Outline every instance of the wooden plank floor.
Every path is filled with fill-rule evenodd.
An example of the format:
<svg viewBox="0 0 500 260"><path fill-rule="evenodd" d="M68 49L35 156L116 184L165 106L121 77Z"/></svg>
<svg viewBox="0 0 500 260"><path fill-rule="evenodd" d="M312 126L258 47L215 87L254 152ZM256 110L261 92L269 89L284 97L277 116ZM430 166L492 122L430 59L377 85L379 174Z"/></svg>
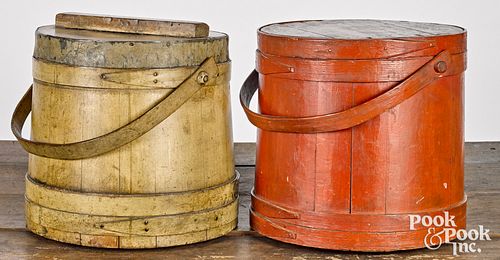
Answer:
<svg viewBox="0 0 500 260"><path fill-rule="evenodd" d="M99 258L114 259L123 258L164 259L168 257L179 259L288 259L398 259L402 258L453 259L451 246L445 246L436 251L426 250L413 250L394 253L372 254L363 254L348 252L321 250L290 245L265 238L250 230L248 223L248 208L250 200L249 195L253 182L255 144L235 144L237 170L241 172L239 227L227 236L210 241L184 246L163 249L145 250L118 250L96 249L63 244L42 238L32 234L24 229L24 175L27 169L27 155L15 141L0 141L0 259L78 259ZM463 254L458 258L500 259L500 143L466 143L465 174L466 192L468 196L468 228L476 227L480 224L490 229L491 241L480 242L476 245L482 249L481 254Z"/></svg>

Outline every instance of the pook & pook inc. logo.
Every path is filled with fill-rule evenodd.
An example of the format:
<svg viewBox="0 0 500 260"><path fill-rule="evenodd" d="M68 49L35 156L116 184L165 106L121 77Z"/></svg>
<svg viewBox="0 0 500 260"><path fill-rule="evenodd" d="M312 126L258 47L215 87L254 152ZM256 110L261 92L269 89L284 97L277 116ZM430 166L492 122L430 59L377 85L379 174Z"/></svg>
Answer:
<svg viewBox="0 0 500 260"><path fill-rule="evenodd" d="M415 226L419 224L427 228L427 233L424 239L424 243L427 248L431 250L435 250L441 247L442 244L452 244L453 255L458 255L461 253L481 253L481 249L477 246L476 241L492 240L489 235L489 230L480 225L475 229L458 229L455 220L455 216L451 215L446 210L443 215L429 216L431 215L410 215L410 230L416 230ZM456 241L451 241L456 238Z"/></svg>

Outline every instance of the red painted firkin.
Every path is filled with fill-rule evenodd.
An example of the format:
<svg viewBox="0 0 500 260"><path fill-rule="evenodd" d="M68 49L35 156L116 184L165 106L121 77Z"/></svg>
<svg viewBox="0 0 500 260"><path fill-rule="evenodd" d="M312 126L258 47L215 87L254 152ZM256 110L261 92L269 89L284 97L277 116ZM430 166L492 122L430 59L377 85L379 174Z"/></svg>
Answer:
<svg viewBox="0 0 500 260"><path fill-rule="evenodd" d="M256 70L246 80L240 94L241 102L250 121L258 128L256 172L255 185L252 195L251 228L268 237L290 243L320 248L363 251L391 251L424 247L424 239L430 231L422 225L416 225L414 230L410 229L410 214L429 215L444 215L445 210L455 217L456 228L465 228L466 204L463 182L463 164L464 72L466 65L466 31L462 28L449 25L395 21L361 20L333 20L329 21L303 21L272 24L259 28ZM252 94L258 90L260 113L252 112L248 107Z"/></svg>

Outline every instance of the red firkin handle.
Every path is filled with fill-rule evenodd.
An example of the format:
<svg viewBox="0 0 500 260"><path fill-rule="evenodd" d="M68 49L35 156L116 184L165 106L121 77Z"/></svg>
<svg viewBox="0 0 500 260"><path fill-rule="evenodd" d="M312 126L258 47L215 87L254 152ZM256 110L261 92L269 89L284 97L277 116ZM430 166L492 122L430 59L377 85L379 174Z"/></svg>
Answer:
<svg viewBox="0 0 500 260"><path fill-rule="evenodd" d="M406 79L394 87L380 95L366 102L343 111L329 114L315 116L301 117L291 117L260 114L252 111L249 107L250 102L254 94L259 88L259 81L258 72L254 70L245 81L240 91L240 102L250 122L262 130L277 132L308 133L316 133L337 131L350 128L365 122L396 106L420 91L434 81L446 75L447 69L451 64L451 57L448 51L442 51Z"/></svg>

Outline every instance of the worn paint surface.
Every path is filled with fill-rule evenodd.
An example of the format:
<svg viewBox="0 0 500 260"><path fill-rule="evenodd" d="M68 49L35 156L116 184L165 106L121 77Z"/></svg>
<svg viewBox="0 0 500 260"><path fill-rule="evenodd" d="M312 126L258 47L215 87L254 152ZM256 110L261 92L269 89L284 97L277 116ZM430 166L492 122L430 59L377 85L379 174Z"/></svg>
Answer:
<svg viewBox="0 0 500 260"><path fill-rule="evenodd" d="M184 103L173 100L179 107L169 117L135 140L104 154L83 159L67 160L30 155L26 190L26 223L32 232L54 240L87 246L118 248L149 248L179 245L207 240L226 234L237 225L237 175L234 170L229 95L230 68L227 51L227 36L221 33L212 32L206 37L191 38L125 34L56 28L52 25L37 29L33 69L34 82L32 98L32 139L37 142L65 144L96 138L126 125L181 89L179 84L199 80L193 73L206 58L214 57L219 73L215 76L208 73L211 78Z"/></svg>
<svg viewBox="0 0 500 260"><path fill-rule="evenodd" d="M241 91L242 104L246 105L258 85L260 115L245 108L250 121L258 127L255 189L252 196L251 225L258 232L271 238L295 244L332 249L366 251L388 251L424 247L423 239L427 232L425 227L409 230L409 214L422 213L441 216L446 209L456 215L458 228L465 226L466 199L463 189L463 73L465 69L466 31L456 26L403 22L368 20L334 20L280 23L262 27L258 33L257 72L252 73Z"/></svg>

